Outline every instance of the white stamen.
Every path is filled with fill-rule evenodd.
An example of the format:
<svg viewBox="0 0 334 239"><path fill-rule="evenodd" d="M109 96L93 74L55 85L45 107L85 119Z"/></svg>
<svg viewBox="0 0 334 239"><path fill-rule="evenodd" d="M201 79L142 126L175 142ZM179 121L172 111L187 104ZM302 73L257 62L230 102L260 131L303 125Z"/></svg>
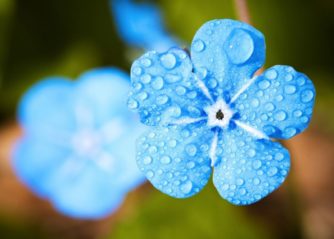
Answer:
<svg viewBox="0 0 334 239"><path fill-rule="evenodd" d="M213 102L213 99L208 89L204 83L196 77L197 85L201 90L206 97L212 102Z"/></svg>
<svg viewBox="0 0 334 239"><path fill-rule="evenodd" d="M260 131L240 121L238 121L236 120L235 122L238 126L242 128L254 136L260 139L269 139L269 137L267 135Z"/></svg>
<svg viewBox="0 0 334 239"><path fill-rule="evenodd" d="M213 105L207 107L204 109L206 112L208 116L208 121L207 125L212 127L217 126L223 128L227 127L233 115L233 112L225 102L224 100L220 99ZM216 115L218 111L221 111L224 115L223 119L217 119Z"/></svg>
<svg viewBox="0 0 334 239"><path fill-rule="evenodd" d="M236 100L237 100L240 95L248 89L255 80L256 80L257 76L255 76L252 78L244 85L242 87L232 98L230 103L232 103Z"/></svg>
<svg viewBox="0 0 334 239"><path fill-rule="evenodd" d="M214 136L210 147L209 156L211 160L211 165L212 167L215 166L217 160L216 153L217 146L218 140L218 134L216 131Z"/></svg>

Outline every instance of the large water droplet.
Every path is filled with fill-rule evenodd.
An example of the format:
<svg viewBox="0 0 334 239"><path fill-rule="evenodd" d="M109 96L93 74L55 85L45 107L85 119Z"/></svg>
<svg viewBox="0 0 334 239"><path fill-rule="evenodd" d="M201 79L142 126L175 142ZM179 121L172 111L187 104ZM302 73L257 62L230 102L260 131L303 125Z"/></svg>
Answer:
<svg viewBox="0 0 334 239"><path fill-rule="evenodd" d="M132 71L134 75L135 74L136 76L140 76L141 75L143 71L142 68L137 66L138 67L134 67Z"/></svg>
<svg viewBox="0 0 334 239"><path fill-rule="evenodd" d="M292 127L289 127L285 129L284 132L285 136L289 138L295 135L297 132L296 128Z"/></svg>
<svg viewBox="0 0 334 239"><path fill-rule="evenodd" d="M259 106L260 102L258 99L254 98L251 102L252 107L256 108L257 107Z"/></svg>
<svg viewBox="0 0 334 239"><path fill-rule="evenodd" d="M167 54L162 55L160 59L163 66L164 67L169 70L174 68L176 64L177 61L175 55L171 53L167 53Z"/></svg>
<svg viewBox="0 0 334 239"><path fill-rule="evenodd" d="M171 158L168 156L163 156L161 159L161 163L164 164L169 164L171 162Z"/></svg>
<svg viewBox="0 0 334 239"><path fill-rule="evenodd" d="M273 104L269 102L270 103L268 103L264 106L267 111L271 111L275 109L275 108L274 104Z"/></svg>
<svg viewBox="0 0 334 239"><path fill-rule="evenodd" d="M152 61L148 58L145 58L141 59L141 64L145 67L150 67L152 65Z"/></svg>
<svg viewBox="0 0 334 239"><path fill-rule="evenodd" d="M161 95L157 97L157 104L162 105L167 103L169 98L167 98L169 97L165 95Z"/></svg>
<svg viewBox="0 0 334 239"><path fill-rule="evenodd" d="M162 89L164 85L164 82L162 77L157 77L156 80L155 78L151 84L153 89L158 90Z"/></svg>
<svg viewBox="0 0 334 239"><path fill-rule="evenodd" d="M276 120L281 121L285 120L287 116L286 112L284 111L278 111L277 113L276 111L275 118Z"/></svg>
<svg viewBox="0 0 334 239"><path fill-rule="evenodd" d="M131 98L130 98L127 103L128 107L131 109L137 109L139 105L137 101Z"/></svg>
<svg viewBox="0 0 334 239"><path fill-rule="evenodd" d="M197 52L201 52L202 51L205 49L205 44L202 40L198 39L194 41L192 45L192 49Z"/></svg>
<svg viewBox="0 0 334 239"><path fill-rule="evenodd" d="M294 94L296 91L296 87L293 85L286 85L284 88L285 93L288 94Z"/></svg>
<svg viewBox="0 0 334 239"><path fill-rule="evenodd" d="M148 172L147 170L146 177L150 179L154 177L154 172L150 170Z"/></svg>
<svg viewBox="0 0 334 239"><path fill-rule="evenodd" d="M261 161L259 160L255 160L253 163L253 168L255 169L259 169L262 165Z"/></svg>
<svg viewBox="0 0 334 239"><path fill-rule="evenodd" d="M182 94L183 96L186 92L187 91L185 87L182 86L178 86L176 89L176 93L181 96Z"/></svg>
<svg viewBox="0 0 334 239"><path fill-rule="evenodd" d="M141 77L141 81L145 84L148 84L151 80L152 77L150 76L152 75L146 74Z"/></svg>
<svg viewBox="0 0 334 239"><path fill-rule="evenodd" d="M277 78L278 74L276 70L275 69L272 69L268 70L265 72L265 76L267 79L274 80Z"/></svg>
<svg viewBox="0 0 334 239"><path fill-rule="evenodd" d="M148 156L146 156L145 158L144 156L143 163L146 165L151 164L152 160L152 158Z"/></svg>
<svg viewBox="0 0 334 239"><path fill-rule="evenodd" d="M276 167L270 167L268 171L267 172L268 176L273 176L277 174L278 170Z"/></svg>
<svg viewBox="0 0 334 239"><path fill-rule="evenodd" d="M252 38L251 35L242 29L235 29L229 36L224 47L224 49L228 56L231 61L235 64L242 64L249 60L252 55L254 51L254 43Z"/></svg>
<svg viewBox="0 0 334 239"><path fill-rule="evenodd" d="M186 194L190 193L193 187L193 185L191 181L188 181L181 186L181 191L185 194Z"/></svg>
<svg viewBox="0 0 334 239"><path fill-rule="evenodd" d="M309 90L304 90L301 94L301 101L305 103L309 102L313 99L314 95L313 91Z"/></svg>
<svg viewBox="0 0 334 239"><path fill-rule="evenodd" d="M250 149L249 151L248 149L248 156L250 157L254 157L256 155L256 151L254 149Z"/></svg>
<svg viewBox="0 0 334 239"><path fill-rule="evenodd" d="M270 86L270 82L267 80L263 80L258 83L259 88L263 90L268 88Z"/></svg>

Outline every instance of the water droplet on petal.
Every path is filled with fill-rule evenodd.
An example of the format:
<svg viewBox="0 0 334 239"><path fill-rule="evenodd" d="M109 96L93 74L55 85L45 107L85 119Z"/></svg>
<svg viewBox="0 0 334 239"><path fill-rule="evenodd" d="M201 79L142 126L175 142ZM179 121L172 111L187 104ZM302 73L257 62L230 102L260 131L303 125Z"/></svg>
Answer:
<svg viewBox="0 0 334 239"><path fill-rule="evenodd" d="M269 81L264 79L265 80L260 81L258 84L259 88L263 90L268 88L270 86L270 82Z"/></svg>
<svg viewBox="0 0 334 239"><path fill-rule="evenodd" d="M250 34L247 32L241 29L235 29L229 36L224 47L224 49L228 56L231 61L235 64L242 64L248 61L251 57L254 51L254 42Z"/></svg>
<svg viewBox="0 0 334 239"><path fill-rule="evenodd" d="M285 120L287 116L286 112L284 111L278 111L277 113L276 111L275 118L276 120L281 121Z"/></svg>
<svg viewBox="0 0 334 239"><path fill-rule="evenodd" d="M293 112L293 115L298 118L301 116L302 116L302 111L301 110L297 110Z"/></svg>
<svg viewBox="0 0 334 239"><path fill-rule="evenodd" d="M165 95L161 95L157 97L157 104L162 105L167 103L169 98L167 98L169 97Z"/></svg>
<svg viewBox="0 0 334 239"><path fill-rule="evenodd" d="M262 165L262 164L260 160L256 160L252 163L254 164L252 164L254 169L259 169Z"/></svg>
<svg viewBox="0 0 334 239"><path fill-rule="evenodd" d="M189 156L195 156L197 152L197 149L195 145L191 144L186 146L186 151Z"/></svg>
<svg viewBox="0 0 334 239"><path fill-rule="evenodd" d="M273 176L277 174L278 170L276 167L270 167L268 171L267 172L268 176Z"/></svg>
<svg viewBox="0 0 334 239"><path fill-rule="evenodd" d="M162 89L164 85L164 82L162 77L157 77L151 84L153 89L158 90Z"/></svg>
<svg viewBox="0 0 334 239"><path fill-rule="evenodd" d="M203 51L205 48L205 44L202 40L198 39L194 41L192 45L192 48L195 50L193 51L199 52Z"/></svg>
<svg viewBox="0 0 334 239"><path fill-rule="evenodd" d="M273 104L269 102L270 103L268 103L264 106L267 111L271 111L275 109L275 108L274 104Z"/></svg>
<svg viewBox="0 0 334 239"><path fill-rule="evenodd" d="M152 160L152 158L148 156L147 156L143 159L143 163L146 165L151 164Z"/></svg>
<svg viewBox="0 0 334 239"><path fill-rule="evenodd" d="M236 181L236 183L239 187L240 186L244 184L244 180L240 178L239 177Z"/></svg>
<svg viewBox="0 0 334 239"><path fill-rule="evenodd" d="M169 70L174 68L177 62L177 60L174 54L170 53L168 53L163 55L162 55L160 59L163 67L164 67Z"/></svg>
<svg viewBox="0 0 334 239"><path fill-rule="evenodd" d="M149 170L148 172L147 170L146 177L150 179L154 177L154 175L153 171Z"/></svg>
<svg viewBox="0 0 334 239"><path fill-rule="evenodd" d="M289 127L284 130L284 135L287 137L291 137L295 135L296 135L297 131L296 128L292 127Z"/></svg>
<svg viewBox="0 0 334 239"><path fill-rule="evenodd" d="M181 191L185 194L186 194L190 193L193 187L193 185L191 181L188 181L181 186Z"/></svg>
<svg viewBox="0 0 334 239"><path fill-rule="evenodd" d="M181 96L182 94L183 96L186 92L187 91L185 87L182 86L178 86L176 89L176 93Z"/></svg>
<svg viewBox="0 0 334 239"><path fill-rule="evenodd" d="M130 98L127 103L127 104L130 109L134 109L138 108L139 105L137 101L131 98Z"/></svg>
<svg viewBox="0 0 334 239"><path fill-rule="evenodd" d="M309 90L304 90L301 94L301 101L305 103L309 102L313 99L314 95L313 91Z"/></svg>
<svg viewBox="0 0 334 239"><path fill-rule="evenodd" d="M138 76L140 76L141 75L143 71L141 67L134 67L132 71L133 73L134 74Z"/></svg>
<svg viewBox="0 0 334 239"><path fill-rule="evenodd" d="M144 67L148 67L152 65L152 61L148 58L143 58L142 60L141 58L141 63Z"/></svg>
<svg viewBox="0 0 334 239"><path fill-rule="evenodd" d="M274 80L277 78L278 74L276 70L275 69L271 69L265 72L265 76L267 79Z"/></svg>
<svg viewBox="0 0 334 239"><path fill-rule="evenodd" d="M284 88L285 93L288 94L294 94L296 91L296 87L293 85L286 85Z"/></svg>
<svg viewBox="0 0 334 239"><path fill-rule="evenodd" d="M254 149L250 149L248 152L248 156L250 157L254 157L256 155L256 151Z"/></svg>
<svg viewBox="0 0 334 239"><path fill-rule="evenodd" d="M254 98L251 102L252 107L254 107L254 108L258 107L260 103L258 99Z"/></svg>
<svg viewBox="0 0 334 239"><path fill-rule="evenodd" d="M161 163L164 164L169 164L171 162L171 158L168 156L163 156L161 159Z"/></svg>
<svg viewBox="0 0 334 239"><path fill-rule="evenodd" d="M152 75L146 74L141 77L141 81L145 84L149 83L150 82L152 77L150 76Z"/></svg>

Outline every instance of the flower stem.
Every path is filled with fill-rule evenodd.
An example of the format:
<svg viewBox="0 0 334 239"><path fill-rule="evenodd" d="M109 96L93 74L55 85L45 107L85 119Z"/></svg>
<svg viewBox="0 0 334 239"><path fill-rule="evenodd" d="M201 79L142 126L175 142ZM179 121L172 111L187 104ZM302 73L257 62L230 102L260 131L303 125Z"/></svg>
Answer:
<svg viewBox="0 0 334 239"><path fill-rule="evenodd" d="M246 23L251 24L251 21L249 12L247 4L247 0L234 0L236 11L236 12L238 19Z"/></svg>

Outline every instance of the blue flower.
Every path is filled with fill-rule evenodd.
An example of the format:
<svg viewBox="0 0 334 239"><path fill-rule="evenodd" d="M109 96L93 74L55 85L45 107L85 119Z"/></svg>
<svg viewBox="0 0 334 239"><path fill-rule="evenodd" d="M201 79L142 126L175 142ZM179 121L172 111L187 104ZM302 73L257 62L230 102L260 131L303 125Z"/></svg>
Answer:
<svg viewBox="0 0 334 239"><path fill-rule="evenodd" d="M253 75L265 62L265 38L258 30L244 23L228 19L208 21L197 32L192 43L190 54L180 49L172 49L162 54L152 51L147 53L134 62L131 70L132 90L128 102L128 106L139 113L142 123L153 127L138 140L137 150L137 163L140 169L157 189L175 198L186 198L198 193L207 183L213 170L213 182L219 193L223 198L236 205L247 205L262 199L281 185L289 172L290 164L289 152L278 142L272 139L288 139L303 131L310 122L315 96L315 89L310 79L305 75L296 71L292 67L279 65L269 68L260 76Z"/></svg>
<svg viewBox="0 0 334 239"><path fill-rule="evenodd" d="M136 120L135 115L126 109L126 98L130 87L129 78L126 74L114 68L105 68L90 71L84 74L75 82L69 80L65 78L48 78L33 86L23 97L19 106L18 116L20 123L24 130L24 136L19 141L13 151L14 165L15 171L22 180L26 184L39 195L50 200L58 210L70 216L82 218L98 218L106 215L117 209L128 192L144 182L145 177L138 169L135 162L135 140L143 131L143 126Z"/></svg>
<svg viewBox="0 0 334 239"><path fill-rule="evenodd" d="M114 17L115 19L117 29L123 41L130 45L148 50L152 50L163 51L167 50L171 47L176 45L175 41L167 32L164 27L164 23L160 11L155 5L148 3L136 3L132 0L110 0Z"/></svg>

